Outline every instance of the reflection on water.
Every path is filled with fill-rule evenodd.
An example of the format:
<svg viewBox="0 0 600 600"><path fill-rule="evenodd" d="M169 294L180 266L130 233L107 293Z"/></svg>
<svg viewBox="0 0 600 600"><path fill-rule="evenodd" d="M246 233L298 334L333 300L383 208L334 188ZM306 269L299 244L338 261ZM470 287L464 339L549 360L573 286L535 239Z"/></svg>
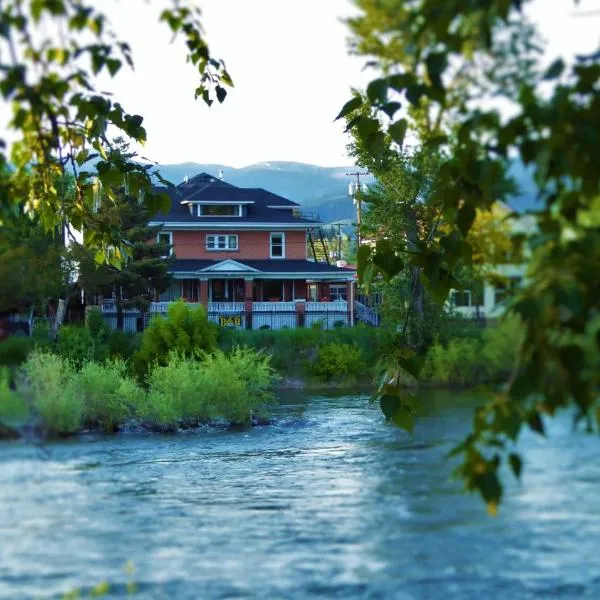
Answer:
<svg viewBox="0 0 600 600"><path fill-rule="evenodd" d="M600 439L572 433L567 418L552 424L548 441L528 435L523 443L527 461L523 485L510 484L499 518L489 519L479 498L465 495L449 477L452 466L443 456L468 425L475 398L462 394L429 392L423 396L423 414L412 437L384 424L378 409L369 407L366 396L308 397L297 394L284 397L273 425L240 432L214 431L167 436L125 435L104 439L92 437L48 445L48 456L22 442L0 444L0 598L58 597L69 588L88 589L104 579L113 583L110 598L127 597L125 563L133 561L139 598L398 598L403 599L548 598L600 598Z"/></svg>

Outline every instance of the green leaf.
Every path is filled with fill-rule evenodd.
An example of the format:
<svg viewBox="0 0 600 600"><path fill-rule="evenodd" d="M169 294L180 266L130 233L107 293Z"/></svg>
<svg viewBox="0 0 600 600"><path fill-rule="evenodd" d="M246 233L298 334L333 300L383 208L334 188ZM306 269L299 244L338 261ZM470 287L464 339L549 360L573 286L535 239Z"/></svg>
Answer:
<svg viewBox="0 0 600 600"><path fill-rule="evenodd" d="M423 364L423 359L415 352L409 349L404 349L397 360L401 368L418 380Z"/></svg>
<svg viewBox="0 0 600 600"><path fill-rule="evenodd" d="M512 453L509 456L509 463L512 471L516 479L520 480L522 469L522 459L518 454Z"/></svg>
<svg viewBox="0 0 600 600"><path fill-rule="evenodd" d="M371 260L372 256L372 248L367 245L361 245L357 251L357 272L361 285L364 281L365 277L365 271L367 267L372 264Z"/></svg>
<svg viewBox="0 0 600 600"><path fill-rule="evenodd" d="M402 148L405 137L408 125L407 120L403 118L393 123L389 128L388 132L394 141Z"/></svg>
<svg viewBox="0 0 600 600"><path fill-rule="evenodd" d="M400 102L394 102L388 102L382 105L380 108L391 120L394 115L402 106Z"/></svg>
<svg viewBox="0 0 600 600"><path fill-rule="evenodd" d="M401 402L397 395L386 394L380 397L380 406L383 413L386 419L392 419L395 413L397 412L401 405Z"/></svg>
<svg viewBox="0 0 600 600"><path fill-rule="evenodd" d="M416 84L406 87L406 97L409 102L415 107L419 107L421 97L425 94L426 88L421 84Z"/></svg>
<svg viewBox="0 0 600 600"><path fill-rule="evenodd" d="M443 88L441 77L447 66L447 58L446 53L431 53L426 59L426 64L428 76L433 86L437 88Z"/></svg>
<svg viewBox="0 0 600 600"><path fill-rule="evenodd" d="M402 405L394 414L391 418L392 422L404 430L411 434L413 433L415 424L415 419L413 414Z"/></svg>
<svg viewBox="0 0 600 600"><path fill-rule="evenodd" d="M371 104L376 105L383 104L386 100L387 96L388 84L387 79L377 79L370 82L367 87L366 93L369 100Z"/></svg>
<svg viewBox="0 0 600 600"><path fill-rule="evenodd" d="M456 223L458 228L464 237L466 237L475 219L476 215L476 209L470 204L466 203L459 209Z"/></svg>
<svg viewBox="0 0 600 600"><path fill-rule="evenodd" d="M345 103L340 112L334 120L338 120L344 117L352 112L362 106L363 102L363 98L356 96L350 100Z"/></svg>
<svg viewBox="0 0 600 600"><path fill-rule="evenodd" d="M221 86L217 85L216 88L216 94L218 102L222 104L225 99L227 94L227 90Z"/></svg>
<svg viewBox="0 0 600 600"><path fill-rule="evenodd" d="M545 431L543 422L541 417L539 413L535 410L530 413L527 422L530 428L537 433L545 437Z"/></svg>
<svg viewBox="0 0 600 600"><path fill-rule="evenodd" d="M543 79L546 80L552 80L558 78L563 72L565 68L565 64L563 60L559 58L553 62L544 74Z"/></svg>

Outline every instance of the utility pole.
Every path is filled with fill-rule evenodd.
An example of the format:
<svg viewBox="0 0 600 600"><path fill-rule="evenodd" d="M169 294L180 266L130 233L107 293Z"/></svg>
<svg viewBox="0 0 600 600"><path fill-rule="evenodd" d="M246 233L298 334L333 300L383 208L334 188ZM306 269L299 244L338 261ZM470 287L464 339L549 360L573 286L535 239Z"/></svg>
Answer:
<svg viewBox="0 0 600 600"><path fill-rule="evenodd" d="M337 235L336 233L337 241L337 250L336 259L341 261L342 257L342 237L341 230L342 224L340 223L336 223L332 225L337 227Z"/></svg>
<svg viewBox="0 0 600 600"><path fill-rule="evenodd" d="M370 172L361 172L358 171L350 173L346 173L347 176L356 177L356 184L350 183L349 186L349 195L353 197L354 204L356 205L357 231L357 248L359 248L361 244L362 205L361 195L362 191L366 190L366 184L363 183L363 189L361 186L360 177L370 175Z"/></svg>

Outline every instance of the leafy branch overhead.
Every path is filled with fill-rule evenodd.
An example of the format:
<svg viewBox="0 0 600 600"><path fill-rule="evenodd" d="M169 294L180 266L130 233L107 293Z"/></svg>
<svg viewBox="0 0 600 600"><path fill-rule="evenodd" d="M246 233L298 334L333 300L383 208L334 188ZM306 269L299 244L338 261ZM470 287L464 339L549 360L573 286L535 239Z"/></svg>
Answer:
<svg viewBox="0 0 600 600"><path fill-rule="evenodd" d="M134 156L121 154L111 139L118 136L143 146L147 136L141 115L129 113L116 98L97 89L98 76L116 77L123 67L134 68L132 52L127 41L119 40L111 29L106 15L94 3L77 0L20 0L0 4L0 95L13 106L10 124L12 142L9 152L5 141L0 139L0 215L18 205L34 211L48 231L67 220L76 229L86 228L86 243L97 250L104 260L116 266L126 261L129 251L118 230L95 213L100 186L107 201L115 201L120 190L137 198L151 214L168 208L169 197L154 188L155 180L167 184L152 165L134 160ZM194 94L209 105L216 99L223 103L227 88L234 84L222 61L212 57L203 35L199 10L184 3L173 0L172 5L161 12L160 21L166 23L175 37L183 37L189 62L195 67L199 80ZM75 193L68 197L60 194L54 182L67 172L75 176Z"/></svg>
<svg viewBox="0 0 600 600"><path fill-rule="evenodd" d="M377 273L387 279L400 271L404 261L419 267L419 277L441 302L452 287L457 287L457 270L474 260L469 235L478 214L485 213L515 190L506 171L516 157L533 172L539 193L534 230L524 236L530 264L525 284L513 300L510 309L522 322L524 338L507 394L493 400L477 412L472 433L453 452L464 459L457 472L469 489L479 491L493 513L503 494L498 470L504 460L519 478L523 463L512 447L525 427L543 435L545 419L563 407L574 406L578 422L590 429L599 429L598 392L600 381L600 183L596 150L600 144L600 50L570 61L555 56L543 67L537 33L522 13L525 0L492 0L481 4L447 0L442 11L437 0L375 2L356 0L361 13L347 22L353 34L352 51L367 58L378 74L363 93L356 92L338 115L384 174L394 158L433 152L440 163L424 203L440 211L439 229L434 236L414 248L385 244L358 250L360 280L368 284ZM379 395L386 416L391 412L389 394L383 392ZM499 98L510 110L497 109ZM412 147L407 151L406 140L410 138Z"/></svg>

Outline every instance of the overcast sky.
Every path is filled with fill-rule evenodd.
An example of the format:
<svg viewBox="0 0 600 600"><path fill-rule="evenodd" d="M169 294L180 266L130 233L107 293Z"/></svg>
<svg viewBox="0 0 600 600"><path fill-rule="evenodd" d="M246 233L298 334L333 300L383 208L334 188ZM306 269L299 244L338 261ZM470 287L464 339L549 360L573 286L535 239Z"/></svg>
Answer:
<svg viewBox="0 0 600 600"><path fill-rule="evenodd" d="M350 94L350 85L363 86L369 79L369 74L362 71L363 60L347 54L347 30L341 20L355 10L350 0L197 0L204 12L204 24L213 55L224 58L235 83L223 105L214 104L210 109L200 100L194 102L193 93L197 79L193 68L185 62L185 49L181 43L170 44L169 28L156 22L162 0L155 0L149 5L143 0L114 0L102 3L119 35L131 42L136 66L135 72L125 69L107 85L128 111L143 115L149 139L143 153L162 164L188 161L219 163L239 167L258 162L279 160L304 162L327 166L348 164L345 147L348 142L341 123L334 123L333 119ZM549 57L593 51L599 40L600 16L574 16L576 12L600 11L600 0L582 0L577 10L573 0L535 0L530 11L549 43Z"/></svg>

